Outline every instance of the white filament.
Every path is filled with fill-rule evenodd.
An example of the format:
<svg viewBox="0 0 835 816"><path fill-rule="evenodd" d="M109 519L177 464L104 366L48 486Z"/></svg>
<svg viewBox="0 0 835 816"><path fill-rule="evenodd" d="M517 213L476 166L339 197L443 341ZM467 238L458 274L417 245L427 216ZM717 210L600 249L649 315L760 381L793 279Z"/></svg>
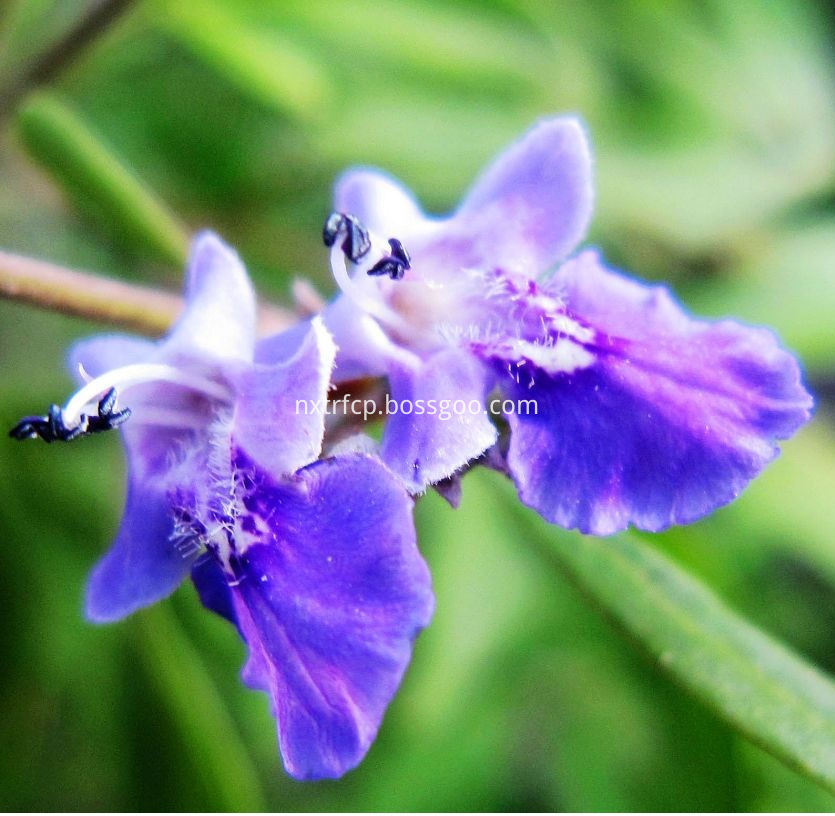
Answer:
<svg viewBox="0 0 835 816"><path fill-rule="evenodd" d="M366 282L368 269L386 253L374 251L378 242L372 238L372 250L367 257L371 257L372 263L360 263L355 265L357 279L351 277L348 271L348 260L336 241L331 250L331 267L337 284L344 294L360 309L391 329L402 332L408 331L409 325L399 314L388 307L380 297L379 282L373 281L370 287Z"/></svg>
<svg viewBox="0 0 835 816"><path fill-rule="evenodd" d="M114 387L120 392L133 386L153 382L167 382L203 394L211 399L229 401L230 394L227 388L207 378L189 373L179 368L162 364L133 364L109 371L89 381L77 392L71 398L63 410L63 422L69 426L78 423L85 407L90 404L98 402L102 394Z"/></svg>

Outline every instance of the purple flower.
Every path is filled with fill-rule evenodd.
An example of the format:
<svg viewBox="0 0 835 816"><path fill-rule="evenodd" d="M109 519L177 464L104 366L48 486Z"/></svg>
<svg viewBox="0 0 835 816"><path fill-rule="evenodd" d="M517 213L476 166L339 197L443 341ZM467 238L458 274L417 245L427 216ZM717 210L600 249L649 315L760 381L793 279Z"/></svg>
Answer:
<svg viewBox="0 0 835 816"><path fill-rule="evenodd" d="M575 118L556 118L539 123L486 170L451 217L427 218L407 191L381 172L361 168L347 172L336 185L336 210L353 216L368 229L372 250L352 261L340 240L333 243L332 268L343 293L324 313L338 346L337 378L387 375L393 401L409 403L413 413L389 415L381 444L381 456L413 493L450 477L483 454L506 469L517 485L521 498L551 522L597 535L611 534L632 525L654 531L696 519L732 500L778 451L775 440L788 438L809 418L812 400L802 386L797 363L770 331L729 321L709 322L689 317L665 288L642 284L607 268L595 250L569 257L585 234L592 210L591 156L584 131ZM380 276L373 266L395 249L389 238L397 238L411 255L411 267L398 266L396 275ZM493 393L507 400L505 419L495 424L484 407ZM444 419L438 406L457 400L470 408Z"/></svg>
<svg viewBox="0 0 835 816"><path fill-rule="evenodd" d="M270 352L255 361L255 301L248 278L237 256L212 234L202 234L195 242L188 272L186 310L170 334L159 343L123 336L99 336L78 343L70 358L87 382L63 409L62 420L69 429L112 387L129 403L132 415L122 428L128 459L127 505L115 543L93 571L87 591L87 615L94 621L113 621L170 594L190 572L204 604L233 621L250 648L243 680L271 695L285 767L296 778L339 777L364 758L409 661L413 639L431 617L433 602L429 572L417 549L411 515L412 501L395 477L377 460L359 453L317 462L324 437L324 415L295 412L296 400L325 400L336 350L320 319L274 340Z"/></svg>

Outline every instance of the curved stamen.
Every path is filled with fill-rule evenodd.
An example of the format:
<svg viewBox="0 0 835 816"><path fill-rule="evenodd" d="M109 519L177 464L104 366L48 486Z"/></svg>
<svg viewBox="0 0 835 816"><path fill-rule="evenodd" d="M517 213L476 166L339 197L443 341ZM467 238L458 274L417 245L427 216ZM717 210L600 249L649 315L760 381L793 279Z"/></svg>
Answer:
<svg viewBox="0 0 835 816"><path fill-rule="evenodd" d="M122 391L133 386L153 382L167 382L202 394L211 399L226 401L230 400L230 392L226 387L214 381L169 365L148 363L130 365L109 371L87 382L69 401L62 412L64 422L67 426L79 423L84 409L87 405L97 402L101 395L113 388Z"/></svg>
<svg viewBox="0 0 835 816"><path fill-rule="evenodd" d="M326 247L332 247L342 235L340 247L344 254L354 263L358 263L371 249L371 243L368 232L356 217L346 213L334 212L327 219L323 228L323 241Z"/></svg>
<svg viewBox="0 0 835 816"><path fill-rule="evenodd" d="M359 308L394 330L402 332L409 330L408 324L399 314L388 307L379 296L379 288L366 273L374 264L361 263L354 265L357 271L355 279L351 277L348 271L347 260L340 247L334 243L331 249L331 266L337 285ZM374 251L369 254L373 261L386 254ZM372 237L372 246L376 249L379 244ZM367 286L366 281L372 281L372 287Z"/></svg>
<svg viewBox="0 0 835 816"><path fill-rule="evenodd" d="M388 241L391 251L389 255L383 257L367 270L368 276L388 276L392 280L399 280L403 278L406 271L411 268L411 257L400 241L395 238L390 238Z"/></svg>

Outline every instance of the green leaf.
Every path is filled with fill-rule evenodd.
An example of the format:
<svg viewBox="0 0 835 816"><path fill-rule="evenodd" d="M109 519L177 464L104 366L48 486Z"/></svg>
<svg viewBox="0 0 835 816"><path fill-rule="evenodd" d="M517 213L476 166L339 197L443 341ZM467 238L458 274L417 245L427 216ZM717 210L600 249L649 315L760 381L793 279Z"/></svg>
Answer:
<svg viewBox="0 0 835 816"><path fill-rule="evenodd" d="M161 258L180 268L185 262L189 240L186 230L156 197L112 152L76 113L55 96L46 92L39 92L30 97L20 111L17 122L22 140L30 154L52 177L80 209L88 213L113 236L123 241L126 234L138 244L155 250Z"/></svg>
<svg viewBox="0 0 835 816"><path fill-rule="evenodd" d="M246 94L272 109L306 119L316 118L333 96L330 81L323 63L284 34L275 30L265 33L240 16L218 4L207 2L184 2L161 4L158 21L195 55L211 65Z"/></svg>
<svg viewBox="0 0 835 816"><path fill-rule="evenodd" d="M487 87L494 93L511 90L516 92L550 86L553 56L544 38L527 29L511 16L498 14L487 6L481 6L479 15L455 4L431 2L424 0L399 0L395 3L378 0L294 0L274 7L280 14L279 19L299 26L323 40L325 50L349 56L359 64L371 64L384 72L383 83L388 84L405 72L411 77L426 77L434 83ZM265 4L257 2L252 5L263 12Z"/></svg>
<svg viewBox="0 0 835 816"><path fill-rule="evenodd" d="M149 676L157 686L161 698L170 710L173 722L179 726L192 763L219 809L231 811L258 811L266 809L264 797L256 770L237 728L209 673L168 605L158 605L136 616L135 626L139 636L137 647L145 662Z"/></svg>
<svg viewBox="0 0 835 816"><path fill-rule="evenodd" d="M663 669L734 727L780 760L835 792L835 683L727 607L717 596L665 556L636 537L627 535L601 539L560 532L530 536L530 543L653 656Z"/></svg>

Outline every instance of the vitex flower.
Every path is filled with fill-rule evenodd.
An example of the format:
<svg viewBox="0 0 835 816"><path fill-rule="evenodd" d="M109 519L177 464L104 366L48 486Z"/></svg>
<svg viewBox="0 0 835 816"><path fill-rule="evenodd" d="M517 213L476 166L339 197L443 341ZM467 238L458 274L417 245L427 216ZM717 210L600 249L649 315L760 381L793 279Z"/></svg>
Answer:
<svg viewBox="0 0 835 816"><path fill-rule="evenodd" d="M591 155L584 131L576 119L568 117L542 121L490 165L451 217L427 218L407 191L385 174L371 169L351 169L336 183L335 210L325 229L334 275L343 292L324 315L340 349L336 372L341 378L385 374L394 402L407 401L413 413L389 415L380 447L384 459L414 493L453 475L489 449L516 482L522 500L552 522L592 534L610 534L632 525L654 531L695 520L734 498L778 451L775 440L788 438L809 418L812 401L801 383L797 363L770 331L727 320L712 322L691 318L664 287L648 286L609 269L595 250L571 255L586 232L592 209ZM525 409L506 413L510 436L497 447L497 428L486 410L473 411L493 392ZM449 421L437 410L442 400L472 406Z"/></svg>
<svg viewBox="0 0 835 816"><path fill-rule="evenodd" d="M80 342L70 354L73 366L87 381L62 410L54 406L48 417L27 417L13 435L65 439L121 422L128 459L127 504L115 544L93 571L87 591L86 613L94 621L113 621L170 594L190 572L204 605L234 621L250 649L243 680L271 695L285 767L296 778L339 777L364 757L409 661L413 639L431 617L433 603L429 573L417 549L411 515L412 501L400 483L379 461L359 453L319 461L325 420L322 412L295 412L296 400L325 401L336 349L320 319L273 340L269 354L255 360L255 300L247 275L237 256L214 236L205 232L195 240L188 272L186 310L169 335L159 343L126 336L99 336ZM126 397L131 417L115 410L115 395Z"/></svg>

